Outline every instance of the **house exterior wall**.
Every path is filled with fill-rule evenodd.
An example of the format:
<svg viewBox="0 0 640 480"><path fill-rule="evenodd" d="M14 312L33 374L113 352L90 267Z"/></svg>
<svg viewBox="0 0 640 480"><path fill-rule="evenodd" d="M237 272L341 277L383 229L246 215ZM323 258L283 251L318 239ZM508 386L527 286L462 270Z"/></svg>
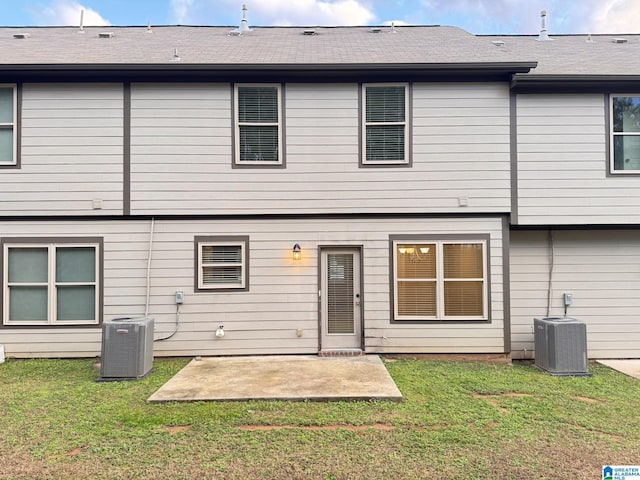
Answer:
<svg viewBox="0 0 640 480"><path fill-rule="evenodd" d="M640 222L640 198L637 175L610 175L607 153L607 118L609 114L605 104L605 94L517 94L517 223L521 225L547 225L636 224Z"/></svg>
<svg viewBox="0 0 640 480"><path fill-rule="evenodd" d="M149 316L156 319L156 338L172 332L176 318L175 290L185 291L185 302L180 309L180 326L177 334L168 340L155 343L155 356L185 355L314 354L319 349L318 276L318 247L323 246L358 246L362 248L364 343L366 352L483 353L501 353L505 351L505 281L503 255L503 217L442 218L438 217L372 218L278 218L177 220L159 219L154 220L150 278ZM474 323L402 324L390 322L390 235L418 235L447 235L465 234L489 235L491 321ZM69 221L5 221L0 224L1 237L102 237L104 241L104 319L143 315L145 310L147 266L152 220L107 220ZM194 237L203 235L249 235L250 287L248 291L194 293ZM100 353L101 328L14 328L0 327L0 341L9 357L79 357L94 356ZM302 246L302 260L292 261L291 248L295 242ZM227 335L217 340L214 331L223 324Z"/></svg>
<svg viewBox="0 0 640 480"><path fill-rule="evenodd" d="M508 212L510 207L509 94L507 84L415 83L412 87L412 166L361 168L359 160L359 84L285 84L283 89L284 109L285 168L232 168L232 89L230 84L135 84L131 87L131 213L148 215L169 214L177 215L274 213L279 214L336 213L377 213ZM467 206L460 206L460 197L467 199Z"/></svg>
<svg viewBox="0 0 640 480"><path fill-rule="evenodd" d="M0 215L105 215L122 214L123 204L123 84L43 84L22 84L21 143L21 168L0 170ZM100 200L100 209L94 209L94 200Z"/></svg>
<svg viewBox="0 0 640 480"><path fill-rule="evenodd" d="M512 232L510 245L511 287L512 358L534 358L533 317L564 316L563 293L573 293L573 304L568 310L568 315L587 323L587 348L589 358L640 358L640 324L638 317L640 306L640 232L636 230L586 231L575 230L571 231L552 231ZM549 297L552 305L548 309Z"/></svg>

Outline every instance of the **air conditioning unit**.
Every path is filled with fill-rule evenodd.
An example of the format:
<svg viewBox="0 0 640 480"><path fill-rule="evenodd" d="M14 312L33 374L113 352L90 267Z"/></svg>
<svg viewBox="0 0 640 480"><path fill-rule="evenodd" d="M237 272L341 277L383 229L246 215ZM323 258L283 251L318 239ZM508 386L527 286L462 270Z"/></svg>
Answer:
<svg viewBox="0 0 640 480"><path fill-rule="evenodd" d="M102 323L102 342L100 376L99 381L138 379L144 377L151 371L153 364L154 319L147 317L121 317Z"/></svg>
<svg viewBox="0 0 640 480"><path fill-rule="evenodd" d="M582 376L589 375L587 363L587 353L586 324L579 320L568 317L551 317L547 318L534 318L535 366L540 369L553 375Z"/></svg>

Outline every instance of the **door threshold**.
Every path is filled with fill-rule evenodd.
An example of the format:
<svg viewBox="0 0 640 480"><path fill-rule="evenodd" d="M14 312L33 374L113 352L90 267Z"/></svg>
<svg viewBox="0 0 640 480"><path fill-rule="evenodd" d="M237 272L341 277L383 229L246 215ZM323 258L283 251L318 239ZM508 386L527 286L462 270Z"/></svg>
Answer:
<svg viewBox="0 0 640 480"><path fill-rule="evenodd" d="M364 351L360 349L329 349L325 350L318 351L318 356L323 357L349 357L366 355Z"/></svg>

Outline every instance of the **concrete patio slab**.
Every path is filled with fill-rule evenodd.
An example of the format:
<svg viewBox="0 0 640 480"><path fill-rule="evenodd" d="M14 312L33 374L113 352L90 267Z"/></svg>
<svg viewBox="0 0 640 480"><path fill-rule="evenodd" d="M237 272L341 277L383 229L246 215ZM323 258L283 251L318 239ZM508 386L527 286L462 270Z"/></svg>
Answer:
<svg viewBox="0 0 640 480"><path fill-rule="evenodd" d="M194 359L149 398L148 402L195 401L285 400L302 401L379 400L402 401L402 395L378 355L352 357L280 356L238 357L211 357Z"/></svg>
<svg viewBox="0 0 640 480"><path fill-rule="evenodd" d="M628 360L597 360L597 363L601 364L637 379L640 379L640 359L630 359Z"/></svg>

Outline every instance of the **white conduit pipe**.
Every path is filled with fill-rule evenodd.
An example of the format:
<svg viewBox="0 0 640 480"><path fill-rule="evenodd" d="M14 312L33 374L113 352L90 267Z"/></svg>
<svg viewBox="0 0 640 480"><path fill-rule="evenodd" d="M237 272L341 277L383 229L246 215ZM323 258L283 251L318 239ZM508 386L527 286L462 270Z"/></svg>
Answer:
<svg viewBox="0 0 640 480"><path fill-rule="evenodd" d="M553 295L553 278L555 262L555 244L554 240L553 231L549 229L549 279L548 286L547 309L547 317L551 317L551 307Z"/></svg>
<svg viewBox="0 0 640 480"><path fill-rule="evenodd" d="M148 318L150 299L150 285L151 267L152 255L153 243L155 224L155 219L153 216L151 219L149 238L148 257L147 263L146 286L146 294L145 311L144 316Z"/></svg>

